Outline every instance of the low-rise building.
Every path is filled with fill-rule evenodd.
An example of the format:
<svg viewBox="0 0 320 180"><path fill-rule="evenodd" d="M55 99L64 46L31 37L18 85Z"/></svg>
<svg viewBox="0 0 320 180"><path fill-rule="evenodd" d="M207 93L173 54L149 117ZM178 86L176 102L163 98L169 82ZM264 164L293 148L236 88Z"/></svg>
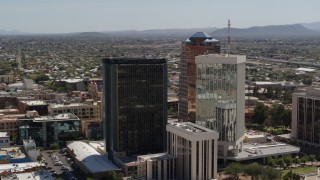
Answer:
<svg viewBox="0 0 320 180"><path fill-rule="evenodd" d="M13 83L14 81L14 75L12 74L8 74L6 75L0 75L0 83Z"/></svg>
<svg viewBox="0 0 320 180"><path fill-rule="evenodd" d="M75 163L81 170L81 171L90 176L94 178L104 178L108 177L109 173L113 171L117 171L121 170L110 161L108 159L106 155L105 154L103 155L96 151L92 146L87 143L80 141L75 141L73 142L69 142L67 145L67 149L71 156L75 159Z"/></svg>
<svg viewBox="0 0 320 180"><path fill-rule="evenodd" d="M101 123L101 104L99 104L95 102L89 102L87 103L74 103L54 104L49 104L48 108L50 116L51 115L56 115L62 113L72 113L76 115L81 121L81 131L84 135L89 124L93 122L100 123Z"/></svg>
<svg viewBox="0 0 320 180"><path fill-rule="evenodd" d="M25 139L29 139L29 137L33 137L38 146L40 145L46 147L53 143L58 143L63 146L67 140L71 140L76 139L79 135L79 129L80 121L78 117L73 114L69 113L66 113L53 116L42 116L30 118L18 119L17 121L17 125L19 128L19 141L21 142Z"/></svg>
<svg viewBox="0 0 320 180"><path fill-rule="evenodd" d="M10 137L8 133L6 132L0 132L0 148L7 147L11 146L10 145Z"/></svg>

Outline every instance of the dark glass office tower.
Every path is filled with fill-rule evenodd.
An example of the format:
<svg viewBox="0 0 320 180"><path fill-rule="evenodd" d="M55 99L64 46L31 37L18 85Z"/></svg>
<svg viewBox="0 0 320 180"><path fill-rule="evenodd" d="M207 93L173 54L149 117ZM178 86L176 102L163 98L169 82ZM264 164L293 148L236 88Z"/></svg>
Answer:
<svg viewBox="0 0 320 180"><path fill-rule="evenodd" d="M104 73L103 77L104 83L103 96L103 113L104 123L105 143L109 158L113 159L115 153L126 153L127 156L139 154L143 154L164 152L166 147L166 134L165 128L167 121L167 65L165 59L145 59L111 58L102 59Z"/></svg>

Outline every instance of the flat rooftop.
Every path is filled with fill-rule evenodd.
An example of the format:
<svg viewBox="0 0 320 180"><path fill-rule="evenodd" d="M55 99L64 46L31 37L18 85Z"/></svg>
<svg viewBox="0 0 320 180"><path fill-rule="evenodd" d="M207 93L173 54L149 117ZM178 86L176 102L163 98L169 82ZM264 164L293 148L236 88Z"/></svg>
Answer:
<svg viewBox="0 0 320 180"><path fill-rule="evenodd" d="M74 152L75 156L75 158L79 161L92 173L106 172L109 171L119 170L119 168L110 161L108 159L105 155L102 155L96 151L93 147L86 143L81 141L74 141L67 145L67 146L70 150Z"/></svg>
<svg viewBox="0 0 320 180"><path fill-rule="evenodd" d="M102 62L106 64L164 64L166 63L166 59L155 59L139 58L114 58L110 57L112 58L106 58L102 59Z"/></svg>
<svg viewBox="0 0 320 180"><path fill-rule="evenodd" d="M18 163L13 164L9 163L11 164L1 164L0 167L0 172L4 171L11 170L11 172L23 172L28 169L36 167L41 167L41 166L45 167L46 165L44 163L34 162L29 162L25 163L20 163L16 164Z"/></svg>
<svg viewBox="0 0 320 180"><path fill-rule="evenodd" d="M1 176L1 179L4 180L54 180L54 178L49 172L45 170L40 170L42 171L38 171L23 173L16 173L8 175L5 175Z"/></svg>
<svg viewBox="0 0 320 180"><path fill-rule="evenodd" d="M0 132L0 138L5 138L9 137L9 134L6 132Z"/></svg>
<svg viewBox="0 0 320 180"><path fill-rule="evenodd" d="M0 153L0 155L8 155L6 154L10 155L9 154L13 157L11 158L24 158L27 156L23 153L22 148L23 147L14 147L10 146L10 147L1 148ZM1 170L1 166L0 164L0 168Z"/></svg>
<svg viewBox="0 0 320 180"><path fill-rule="evenodd" d="M27 104L29 106L43 105L47 105L48 104L44 101L38 100L34 100L30 101L20 101L23 103Z"/></svg>
<svg viewBox="0 0 320 180"><path fill-rule="evenodd" d="M33 121L36 122L42 122L59 121L70 121L68 120L80 121L80 120L76 115L69 113L62 113L64 114L59 114L55 116L42 116L33 118Z"/></svg>
<svg viewBox="0 0 320 180"><path fill-rule="evenodd" d="M152 161L165 160L175 158L171 155L166 153L157 153L159 154L155 154L143 155L137 157L140 159Z"/></svg>
<svg viewBox="0 0 320 180"><path fill-rule="evenodd" d="M51 104L49 105L53 108L59 108L63 107L61 108L70 107L74 107L89 106L93 106L97 104L93 104L79 103L71 103L69 104Z"/></svg>
<svg viewBox="0 0 320 180"><path fill-rule="evenodd" d="M257 144L252 144L248 143L243 145L243 151L241 152L236 156L228 156L227 159L231 160L240 161L254 159L263 158L271 156L285 155L292 154L296 154L300 152L300 148L298 147L283 143L275 142L271 143Z"/></svg>
<svg viewBox="0 0 320 180"><path fill-rule="evenodd" d="M176 123L171 123L170 125L174 126L175 127L180 128L188 132L198 133L205 132L212 132L212 130L210 129L204 128L206 127L199 126L193 123L185 122L178 122Z"/></svg>

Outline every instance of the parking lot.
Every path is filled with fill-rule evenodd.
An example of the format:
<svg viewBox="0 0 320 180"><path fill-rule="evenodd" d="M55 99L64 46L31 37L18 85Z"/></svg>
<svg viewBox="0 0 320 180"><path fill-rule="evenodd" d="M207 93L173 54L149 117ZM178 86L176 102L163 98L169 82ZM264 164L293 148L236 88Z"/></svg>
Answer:
<svg viewBox="0 0 320 180"><path fill-rule="evenodd" d="M85 180L86 176L80 171L74 163L73 158L72 160L65 149L61 149L63 150L50 150L42 151L43 159L44 163L46 163L47 170L50 171L53 176L62 178L66 180Z"/></svg>

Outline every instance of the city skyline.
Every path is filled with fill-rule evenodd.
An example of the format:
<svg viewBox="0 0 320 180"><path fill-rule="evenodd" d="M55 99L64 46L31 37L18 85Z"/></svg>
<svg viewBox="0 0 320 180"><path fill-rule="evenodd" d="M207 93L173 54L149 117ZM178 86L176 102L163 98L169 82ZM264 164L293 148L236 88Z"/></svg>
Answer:
<svg viewBox="0 0 320 180"><path fill-rule="evenodd" d="M262 1L247 0L246 3L233 0L225 2L216 0L214 1L204 0L197 2L189 0L181 2L172 2L167 0L161 1L152 1L142 0L133 2L124 0L117 1L113 0L108 1L96 0L91 1L77 0L64 1L60 0L55 1L41 0L22 1L14 0L12 1L5 1L1 3L1 7L0 16L1 30L18 30L31 33L62 33L75 32L98 31L142 30L155 29L178 28L194 28L213 27L222 28L227 26L227 19L231 19L232 27L241 28L256 26L308 23L320 21L320 14L317 13L317 8L320 4L315 0L308 1L308 3L296 0L290 1L287 0L279 2L274 0L262 2Z"/></svg>

